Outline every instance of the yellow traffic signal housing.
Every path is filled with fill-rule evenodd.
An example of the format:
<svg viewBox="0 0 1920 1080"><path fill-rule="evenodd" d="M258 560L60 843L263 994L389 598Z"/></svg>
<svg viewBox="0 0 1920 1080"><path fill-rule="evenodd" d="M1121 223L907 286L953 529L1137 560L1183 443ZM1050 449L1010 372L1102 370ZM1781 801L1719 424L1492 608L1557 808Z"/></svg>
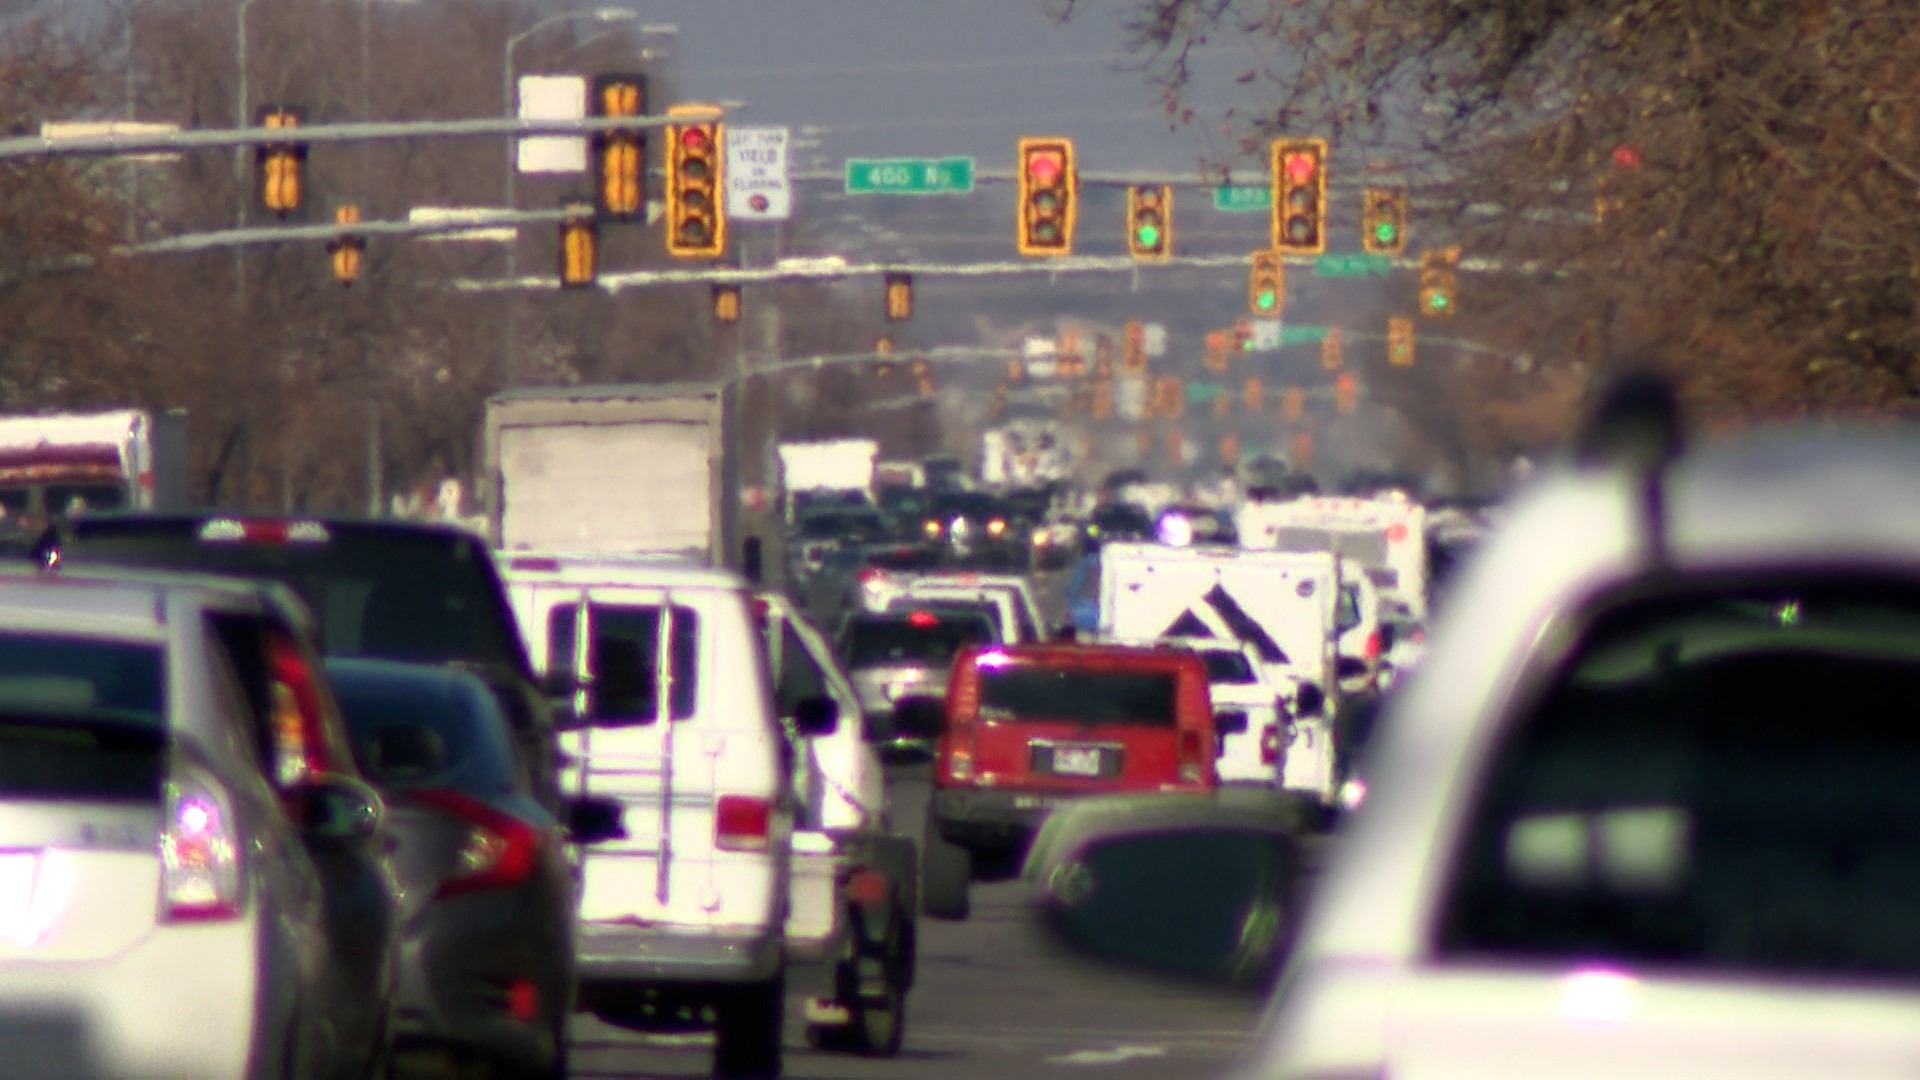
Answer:
<svg viewBox="0 0 1920 1080"><path fill-rule="evenodd" d="M1235 354L1251 351L1253 347L1253 332L1251 320L1246 317L1238 317L1229 334L1229 354Z"/></svg>
<svg viewBox="0 0 1920 1080"><path fill-rule="evenodd" d="M1287 255L1319 255L1326 249L1328 143L1323 138L1291 138L1276 140L1272 145L1273 216L1272 223L1273 247Z"/></svg>
<svg viewBox="0 0 1920 1080"><path fill-rule="evenodd" d="M1260 251L1252 254L1249 287L1249 308L1253 314L1263 316L1277 316L1283 311L1285 302L1284 279L1284 265L1279 251Z"/></svg>
<svg viewBox="0 0 1920 1080"><path fill-rule="evenodd" d="M1264 388L1262 380L1257 376L1252 376L1247 379L1244 390L1244 400L1246 409L1250 412L1257 413L1262 410L1264 403Z"/></svg>
<svg viewBox="0 0 1920 1080"><path fill-rule="evenodd" d="M1403 254L1407 243L1408 203L1406 192L1400 190L1368 188L1363 195L1362 236L1364 252L1375 255L1396 256Z"/></svg>
<svg viewBox="0 0 1920 1080"><path fill-rule="evenodd" d="M917 394L923 400L932 399L934 391L933 385L930 375L921 375L917 380Z"/></svg>
<svg viewBox="0 0 1920 1080"><path fill-rule="evenodd" d="M876 342L874 349L875 353L882 356L887 356L892 354L894 350L894 342L890 336L881 336Z"/></svg>
<svg viewBox="0 0 1920 1080"><path fill-rule="evenodd" d="M1304 396L1302 390L1296 386L1286 390L1283 396L1282 410L1284 419L1288 421L1300 421L1304 415Z"/></svg>
<svg viewBox="0 0 1920 1080"><path fill-rule="evenodd" d="M1112 379L1113 371L1113 341L1108 335L1097 335L1095 341L1095 378L1102 380Z"/></svg>
<svg viewBox="0 0 1920 1080"><path fill-rule="evenodd" d="M1236 464L1240 458L1239 441L1236 435L1229 433L1221 437L1218 448L1220 459L1225 464Z"/></svg>
<svg viewBox="0 0 1920 1080"><path fill-rule="evenodd" d="M1127 195L1127 240L1130 253L1135 259L1158 260L1170 257L1172 236L1171 219L1172 187L1168 185L1130 186Z"/></svg>
<svg viewBox="0 0 1920 1080"><path fill-rule="evenodd" d="M1011 382L1021 381L1025 376L1025 367L1022 359L1015 358L1008 360L1007 373L1007 379Z"/></svg>
<svg viewBox="0 0 1920 1080"><path fill-rule="evenodd" d="M904 321L912 318L913 308L913 281L911 275L903 273L888 273L885 277L885 316L888 321Z"/></svg>
<svg viewBox="0 0 1920 1080"><path fill-rule="evenodd" d="M1205 343L1204 367L1209 371L1220 373L1228 370L1228 345L1227 334L1222 331L1213 331L1206 334Z"/></svg>
<svg viewBox="0 0 1920 1080"><path fill-rule="evenodd" d="M560 276L563 287L580 288L593 286L597 278L597 225L591 205L571 205L566 208L569 214L561 223L560 242Z"/></svg>
<svg viewBox="0 0 1920 1080"><path fill-rule="evenodd" d="M1342 413L1351 413L1356 409L1358 390L1356 381L1351 373L1342 373L1336 381L1335 388L1335 401L1337 410Z"/></svg>
<svg viewBox="0 0 1920 1080"><path fill-rule="evenodd" d="M256 166L259 203L262 208L283 218L298 213L305 204L304 171L308 148L306 143L288 142L261 145L256 150ZM304 122L304 110L281 106L265 106L258 113L258 125L267 128L297 128Z"/></svg>
<svg viewBox="0 0 1920 1080"><path fill-rule="evenodd" d="M1459 248L1444 248L1423 253L1419 279L1420 296L1419 301L1421 313L1431 317L1452 317L1456 312Z"/></svg>
<svg viewBox="0 0 1920 1080"><path fill-rule="evenodd" d="M354 234L342 234L331 241L328 246L332 273L336 281L343 286L350 286L358 279L365 243L363 238ZM356 224L362 219L357 205L343 205L336 208L335 223L342 225Z"/></svg>
<svg viewBox="0 0 1920 1080"><path fill-rule="evenodd" d="M1344 348L1339 329L1330 327L1322 342L1322 361L1323 369L1329 371L1339 371L1344 365Z"/></svg>
<svg viewBox="0 0 1920 1080"><path fill-rule="evenodd" d="M713 315L716 321L722 323L738 323L741 317L742 299L742 290L738 285L721 284L714 286L712 291Z"/></svg>
<svg viewBox="0 0 1920 1080"><path fill-rule="evenodd" d="M1077 179L1072 141L1061 137L1028 137L1019 139L1017 147L1018 213L1017 241L1019 253L1030 256L1064 256L1070 254L1077 211Z"/></svg>
<svg viewBox="0 0 1920 1080"><path fill-rule="evenodd" d="M1396 317L1388 320L1388 357L1390 365L1396 367L1410 367L1414 365L1414 328L1412 319Z"/></svg>
<svg viewBox="0 0 1920 1080"><path fill-rule="evenodd" d="M643 130L602 132L594 138L595 171L598 178L598 210L603 217L621 221L643 220L645 212L646 144ZM647 106L646 77L638 74L596 76L591 100L593 116L602 118L645 116Z"/></svg>
<svg viewBox="0 0 1920 1080"><path fill-rule="evenodd" d="M1144 324L1137 319L1125 323L1123 342L1122 369L1131 374L1145 373L1147 366Z"/></svg>
<svg viewBox="0 0 1920 1080"><path fill-rule="evenodd" d="M875 375L877 379L884 380L890 380L893 374L895 365L890 361L881 361L875 364Z"/></svg>
<svg viewBox="0 0 1920 1080"><path fill-rule="evenodd" d="M710 120L666 126L666 179L666 240L668 253L679 258L718 257L725 249L725 230L722 179L724 125ZM709 106L677 105L668 109L670 117L712 112Z"/></svg>
<svg viewBox="0 0 1920 1080"><path fill-rule="evenodd" d="M1104 382L1094 384L1091 406L1091 417L1098 421L1104 421L1110 419L1113 413L1113 402L1111 384Z"/></svg>
<svg viewBox="0 0 1920 1080"><path fill-rule="evenodd" d="M1314 455L1315 443L1311 432L1303 431L1296 435L1294 439L1290 464L1295 471L1303 471L1311 468Z"/></svg>

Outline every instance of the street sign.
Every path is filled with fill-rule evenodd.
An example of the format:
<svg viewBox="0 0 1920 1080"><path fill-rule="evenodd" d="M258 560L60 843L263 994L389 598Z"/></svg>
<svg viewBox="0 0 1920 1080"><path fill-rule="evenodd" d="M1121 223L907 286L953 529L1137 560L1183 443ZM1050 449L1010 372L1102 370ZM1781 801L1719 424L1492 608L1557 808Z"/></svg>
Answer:
<svg viewBox="0 0 1920 1080"><path fill-rule="evenodd" d="M1226 389L1223 384L1215 381L1191 380L1186 383L1185 394L1187 403L1191 406L1208 404L1225 393Z"/></svg>
<svg viewBox="0 0 1920 1080"><path fill-rule="evenodd" d="M1281 348L1283 337L1283 329L1282 320L1277 318L1254 318L1249 320L1251 332L1249 340L1249 350L1259 352L1276 351Z"/></svg>
<svg viewBox="0 0 1920 1080"><path fill-rule="evenodd" d="M1280 333L1282 345L1319 343L1325 339L1329 330L1329 326L1297 325L1287 324L1282 326Z"/></svg>
<svg viewBox="0 0 1920 1080"><path fill-rule="evenodd" d="M973 192L975 159L964 157L932 159L850 159L846 162L845 189L846 194L922 195L965 194Z"/></svg>
<svg viewBox="0 0 1920 1080"><path fill-rule="evenodd" d="M751 221L783 221L791 218L792 194L789 176L789 157L790 129L783 126L743 126L727 128L724 142L726 158L723 173L726 190L726 213L731 219Z"/></svg>
<svg viewBox="0 0 1920 1080"><path fill-rule="evenodd" d="M1166 354L1168 342L1166 325L1158 323L1146 323L1143 328L1143 352L1150 359L1160 358Z"/></svg>
<svg viewBox="0 0 1920 1080"><path fill-rule="evenodd" d="M1357 254L1325 254L1318 257L1315 264L1315 274L1324 277L1344 277L1387 276L1393 270L1391 257L1383 255Z"/></svg>
<svg viewBox="0 0 1920 1080"><path fill-rule="evenodd" d="M519 119L584 119L587 114L587 81L579 76L521 76L518 81ZM539 136L520 140L517 147L517 170L529 174L577 174L587 171L587 139L579 137Z"/></svg>
<svg viewBox="0 0 1920 1080"><path fill-rule="evenodd" d="M1234 213L1268 212L1272 210L1272 193L1270 188L1265 186L1221 186L1213 189L1213 206L1216 211Z"/></svg>
<svg viewBox="0 0 1920 1080"><path fill-rule="evenodd" d="M1114 400L1116 416L1125 421L1138 421L1146 418L1149 386L1147 378L1143 376L1128 376L1117 380Z"/></svg>

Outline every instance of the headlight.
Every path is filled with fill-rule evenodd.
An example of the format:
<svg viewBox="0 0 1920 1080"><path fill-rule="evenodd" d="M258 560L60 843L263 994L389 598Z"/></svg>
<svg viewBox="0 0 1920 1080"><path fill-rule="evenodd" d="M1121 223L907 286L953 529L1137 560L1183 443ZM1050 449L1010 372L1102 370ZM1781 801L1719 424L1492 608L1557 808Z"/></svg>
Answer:
<svg viewBox="0 0 1920 1080"><path fill-rule="evenodd" d="M923 527L925 534L930 537L938 537L942 531L940 523L936 521L926 521Z"/></svg>
<svg viewBox="0 0 1920 1080"><path fill-rule="evenodd" d="M990 535L997 537L1003 534L1006 530L1007 526L1005 521L996 519L988 523L987 530Z"/></svg>

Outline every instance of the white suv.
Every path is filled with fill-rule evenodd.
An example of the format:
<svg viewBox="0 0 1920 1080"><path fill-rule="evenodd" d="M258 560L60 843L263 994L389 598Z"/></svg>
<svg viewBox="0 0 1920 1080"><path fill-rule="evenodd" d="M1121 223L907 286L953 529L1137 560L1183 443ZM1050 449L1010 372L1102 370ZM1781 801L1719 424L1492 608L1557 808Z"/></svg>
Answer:
<svg viewBox="0 0 1920 1080"><path fill-rule="evenodd" d="M576 718L563 738L562 787L570 794L614 799L621 806L624 835L580 850L582 885L577 943L581 1006L614 1023L646 1028L712 1007L716 1015L715 1072L729 1077L776 1076L780 1071L786 974L783 930L788 916L795 801L790 776L794 752L783 733L748 585L733 573L675 560L516 553L502 560L509 596L537 668L552 686L574 685ZM801 735L824 734L838 723L834 705L818 700L797 705L794 725Z"/></svg>

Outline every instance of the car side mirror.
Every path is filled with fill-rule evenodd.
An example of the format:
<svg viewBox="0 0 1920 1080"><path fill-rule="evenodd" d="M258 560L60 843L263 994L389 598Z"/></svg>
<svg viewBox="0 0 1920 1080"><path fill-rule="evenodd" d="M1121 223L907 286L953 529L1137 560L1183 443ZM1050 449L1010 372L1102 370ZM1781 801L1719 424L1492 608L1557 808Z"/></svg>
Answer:
<svg viewBox="0 0 1920 1080"><path fill-rule="evenodd" d="M1318 685L1313 683L1301 683L1296 691L1292 704L1292 714L1296 719L1317 718L1325 715L1325 695Z"/></svg>
<svg viewBox="0 0 1920 1080"><path fill-rule="evenodd" d="M894 728L896 736L919 739L936 739L944 732L946 725L945 703L939 699L927 696L915 696L902 699L895 703Z"/></svg>
<svg viewBox="0 0 1920 1080"><path fill-rule="evenodd" d="M802 738L830 736L837 728L839 719L839 705L832 698L824 696L814 696L801 699L794 705L793 720L795 732Z"/></svg>
<svg viewBox="0 0 1920 1080"><path fill-rule="evenodd" d="M360 781L337 775L323 775L289 790L285 800L290 814L305 837L312 841L328 845L349 846L365 843L378 833L384 817L384 803L373 788Z"/></svg>
<svg viewBox="0 0 1920 1080"><path fill-rule="evenodd" d="M1224 735L1245 733L1249 727L1248 713L1239 710L1217 711L1213 718L1216 735Z"/></svg>
<svg viewBox="0 0 1920 1080"><path fill-rule="evenodd" d="M1123 966L1261 989L1277 975L1295 915L1294 888L1300 872L1295 843L1284 833L1238 825L1196 823L1148 831L1106 831L1083 837L1068 851L1053 855L1037 876L1043 925L1053 936L1076 951ZM1170 880L1184 883L1178 890L1164 887Z"/></svg>
<svg viewBox="0 0 1920 1080"><path fill-rule="evenodd" d="M624 807L618 800L600 796L578 796L566 800L564 809L566 830L569 842L581 845L590 845L628 837L624 822Z"/></svg>

